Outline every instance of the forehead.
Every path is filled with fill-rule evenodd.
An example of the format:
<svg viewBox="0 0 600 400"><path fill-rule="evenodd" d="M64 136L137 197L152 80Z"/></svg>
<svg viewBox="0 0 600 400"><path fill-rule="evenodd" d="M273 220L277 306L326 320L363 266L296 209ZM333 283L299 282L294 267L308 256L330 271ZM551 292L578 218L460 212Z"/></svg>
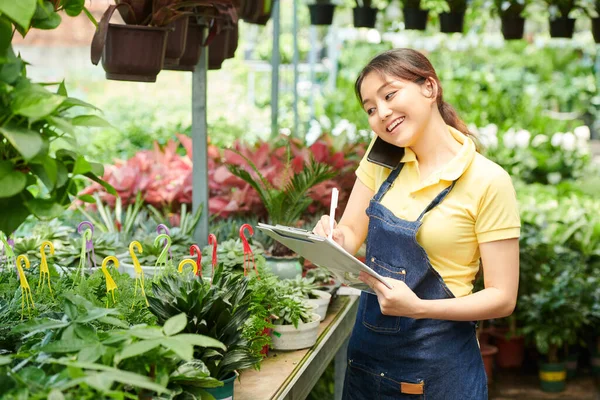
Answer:
<svg viewBox="0 0 600 400"><path fill-rule="evenodd" d="M378 71L372 71L365 75L360 87L361 97L364 99L374 95L381 87L389 83L393 84L405 84L409 82L408 80Z"/></svg>

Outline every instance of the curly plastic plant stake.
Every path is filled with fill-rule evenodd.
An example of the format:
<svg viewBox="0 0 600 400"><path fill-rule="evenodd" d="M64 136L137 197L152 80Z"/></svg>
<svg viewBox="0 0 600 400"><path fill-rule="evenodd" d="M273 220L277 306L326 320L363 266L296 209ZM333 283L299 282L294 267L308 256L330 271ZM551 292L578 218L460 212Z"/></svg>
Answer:
<svg viewBox="0 0 600 400"><path fill-rule="evenodd" d="M196 263L197 267L196 276L198 276L202 277L202 267L201 262L202 258L202 254L201 250L198 245L194 244L190 246L190 255L192 256L196 256Z"/></svg>
<svg viewBox="0 0 600 400"><path fill-rule="evenodd" d="M144 297L147 306L150 306L146 297L144 285L144 273L139 261L136 255L136 248L138 253L143 253L143 249L141 244L137 241L132 241L129 246L129 252L134 266L135 274L135 280L134 297L137 296L138 284L141 289L142 296ZM133 303L132 306L133 309Z"/></svg>
<svg viewBox="0 0 600 400"><path fill-rule="evenodd" d="M169 262L167 254L171 246L171 239L168 235L164 234L159 234L154 241L154 246L159 246L162 239L166 239L166 242L163 248L156 261L155 266L160 268L164 272Z"/></svg>
<svg viewBox="0 0 600 400"><path fill-rule="evenodd" d="M6 265L7 269L11 268L12 264L16 266L15 254L11 245L11 241L4 233L0 231L0 240L2 241L3 245L3 252L6 257Z"/></svg>
<svg viewBox="0 0 600 400"><path fill-rule="evenodd" d="M119 267L119 263L118 259L114 256L108 256L104 258L101 268L106 280L107 295L106 308L108 308L109 302L109 295L112 295L113 305L117 304L116 303L115 297L114 293L117 288L117 285L109 273L107 267L109 262L112 261L116 269Z"/></svg>
<svg viewBox="0 0 600 400"><path fill-rule="evenodd" d="M23 262L26 268L29 269L30 267L30 262L26 255L19 255L16 260L16 267L17 267L20 285L22 295L21 300L22 307L21 318L22 320L24 317L24 313L25 303L27 304L27 308L29 313L31 307L35 308L32 296L30 287L21 264Z"/></svg>
<svg viewBox="0 0 600 400"><path fill-rule="evenodd" d="M163 224L159 224L157 227L157 234L161 234L162 233L170 236L170 232L168 228L168 227ZM170 259L173 260L172 251L170 247L169 246L169 251L168 249ZM167 242L164 240L162 245L165 246Z"/></svg>
<svg viewBox="0 0 600 400"><path fill-rule="evenodd" d="M244 276L248 275L247 274L247 266L250 267L250 260L252 261L252 265L256 273L258 279L260 280L260 278L256 265L253 253L250 245L248 242L246 237L244 233L245 230L248 230L251 237L254 234L253 229L250 224L243 224L240 228L239 233L243 244L244 258Z"/></svg>
<svg viewBox="0 0 600 400"><path fill-rule="evenodd" d="M190 265L192 266L194 275L197 275L198 273L198 265L195 260L189 259L185 259L181 261L178 266L178 271L179 273L183 273L183 269L186 265Z"/></svg>
<svg viewBox="0 0 600 400"><path fill-rule="evenodd" d="M54 255L55 250L52 242L48 241L44 241L41 246L40 249L41 260L40 265L40 277L38 285L38 291L44 283L44 280L47 280L49 291L53 299L53 296L50 279L50 273L47 261L46 248L49 248L51 255Z"/></svg>
<svg viewBox="0 0 600 400"><path fill-rule="evenodd" d="M85 241L85 254L87 254L87 259L90 270L97 267L95 259L95 252L93 244L93 239L94 227L92 223L88 221L84 221L79 224L77 229L78 233L82 235ZM82 277L83 275L83 269L85 265L85 261L80 261L80 268L82 268ZM88 228L84 230L83 229L86 225Z"/></svg>
<svg viewBox="0 0 600 400"><path fill-rule="evenodd" d="M217 239L215 235L211 233L211 234L208 235L208 244L213 246L212 253L212 271L210 283L212 287L212 284L214 275L217 264Z"/></svg>

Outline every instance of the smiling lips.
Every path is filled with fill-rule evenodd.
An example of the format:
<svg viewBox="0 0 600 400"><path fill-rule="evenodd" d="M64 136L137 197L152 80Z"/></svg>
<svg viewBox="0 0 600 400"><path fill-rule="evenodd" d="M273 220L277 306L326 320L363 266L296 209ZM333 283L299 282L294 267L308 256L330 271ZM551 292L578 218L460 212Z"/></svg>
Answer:
<svg viewBox="0 0 600 400"><path fill-rule="evenodd" d="M405 119L405 117L399 117L393 121L386 127L386 131L389 133L392 133Z"/></svg>

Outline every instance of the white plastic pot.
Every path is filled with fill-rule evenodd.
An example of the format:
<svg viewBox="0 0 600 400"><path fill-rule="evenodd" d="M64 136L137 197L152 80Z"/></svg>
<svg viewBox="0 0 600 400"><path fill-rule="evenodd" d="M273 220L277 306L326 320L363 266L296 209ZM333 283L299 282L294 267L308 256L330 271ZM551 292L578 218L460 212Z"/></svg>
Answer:
<svg viewBox="0 0 600 400"><path fill-rule="evenodd" d="M314 290L312 293L320 298L316 299L307 299L306 302L312 305L316 305L317 307L315 311L321 318L321 322L325 319L328 307L330 303L331 298L331 294L327 292L319 290Z"/></svg>
<svg viewBox="0 0 600 400"><path fill-rule="evenodd" d="M307 323L300 322L297 329L292 325L275 325L273 329L272 338L272 343L271 347L276 350L295 350L307 348L313 346L316 342L318 335L318 330L320 321L320 317L317 313L312 313L313 318L311 322Z"/></svg>

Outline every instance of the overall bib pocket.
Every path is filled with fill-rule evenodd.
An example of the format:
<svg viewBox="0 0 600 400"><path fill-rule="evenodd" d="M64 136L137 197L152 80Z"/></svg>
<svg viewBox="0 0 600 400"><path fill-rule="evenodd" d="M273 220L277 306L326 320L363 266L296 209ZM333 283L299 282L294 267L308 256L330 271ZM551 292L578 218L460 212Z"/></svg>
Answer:
<svg viewBox="0 0 600 400"><path fill-rule="evenodd" d="M424 390L425 384L422 379L397 379L380 370L375 370L355 361L351 359L348 362L344 392L347 394L354 394L348 398L383 400L395 400L399 399L414 400L420 400L425 398ZM366 389L367 393L363 393Z"/></svg>
<svg viewBox="0 0 600 400"><path fill-rule="evenodd" d="M370 293L362 292L361 307L359 311L362 315L362 322L364 326L373 331L380 333L397 333L402 330L401 326L403 317L387 316L382 314L377 297L376 295ZM398 280L405 281L406 274L406 270L403 268L394 267L372 256L369 260L369 266L381 276Z"/></svg>

